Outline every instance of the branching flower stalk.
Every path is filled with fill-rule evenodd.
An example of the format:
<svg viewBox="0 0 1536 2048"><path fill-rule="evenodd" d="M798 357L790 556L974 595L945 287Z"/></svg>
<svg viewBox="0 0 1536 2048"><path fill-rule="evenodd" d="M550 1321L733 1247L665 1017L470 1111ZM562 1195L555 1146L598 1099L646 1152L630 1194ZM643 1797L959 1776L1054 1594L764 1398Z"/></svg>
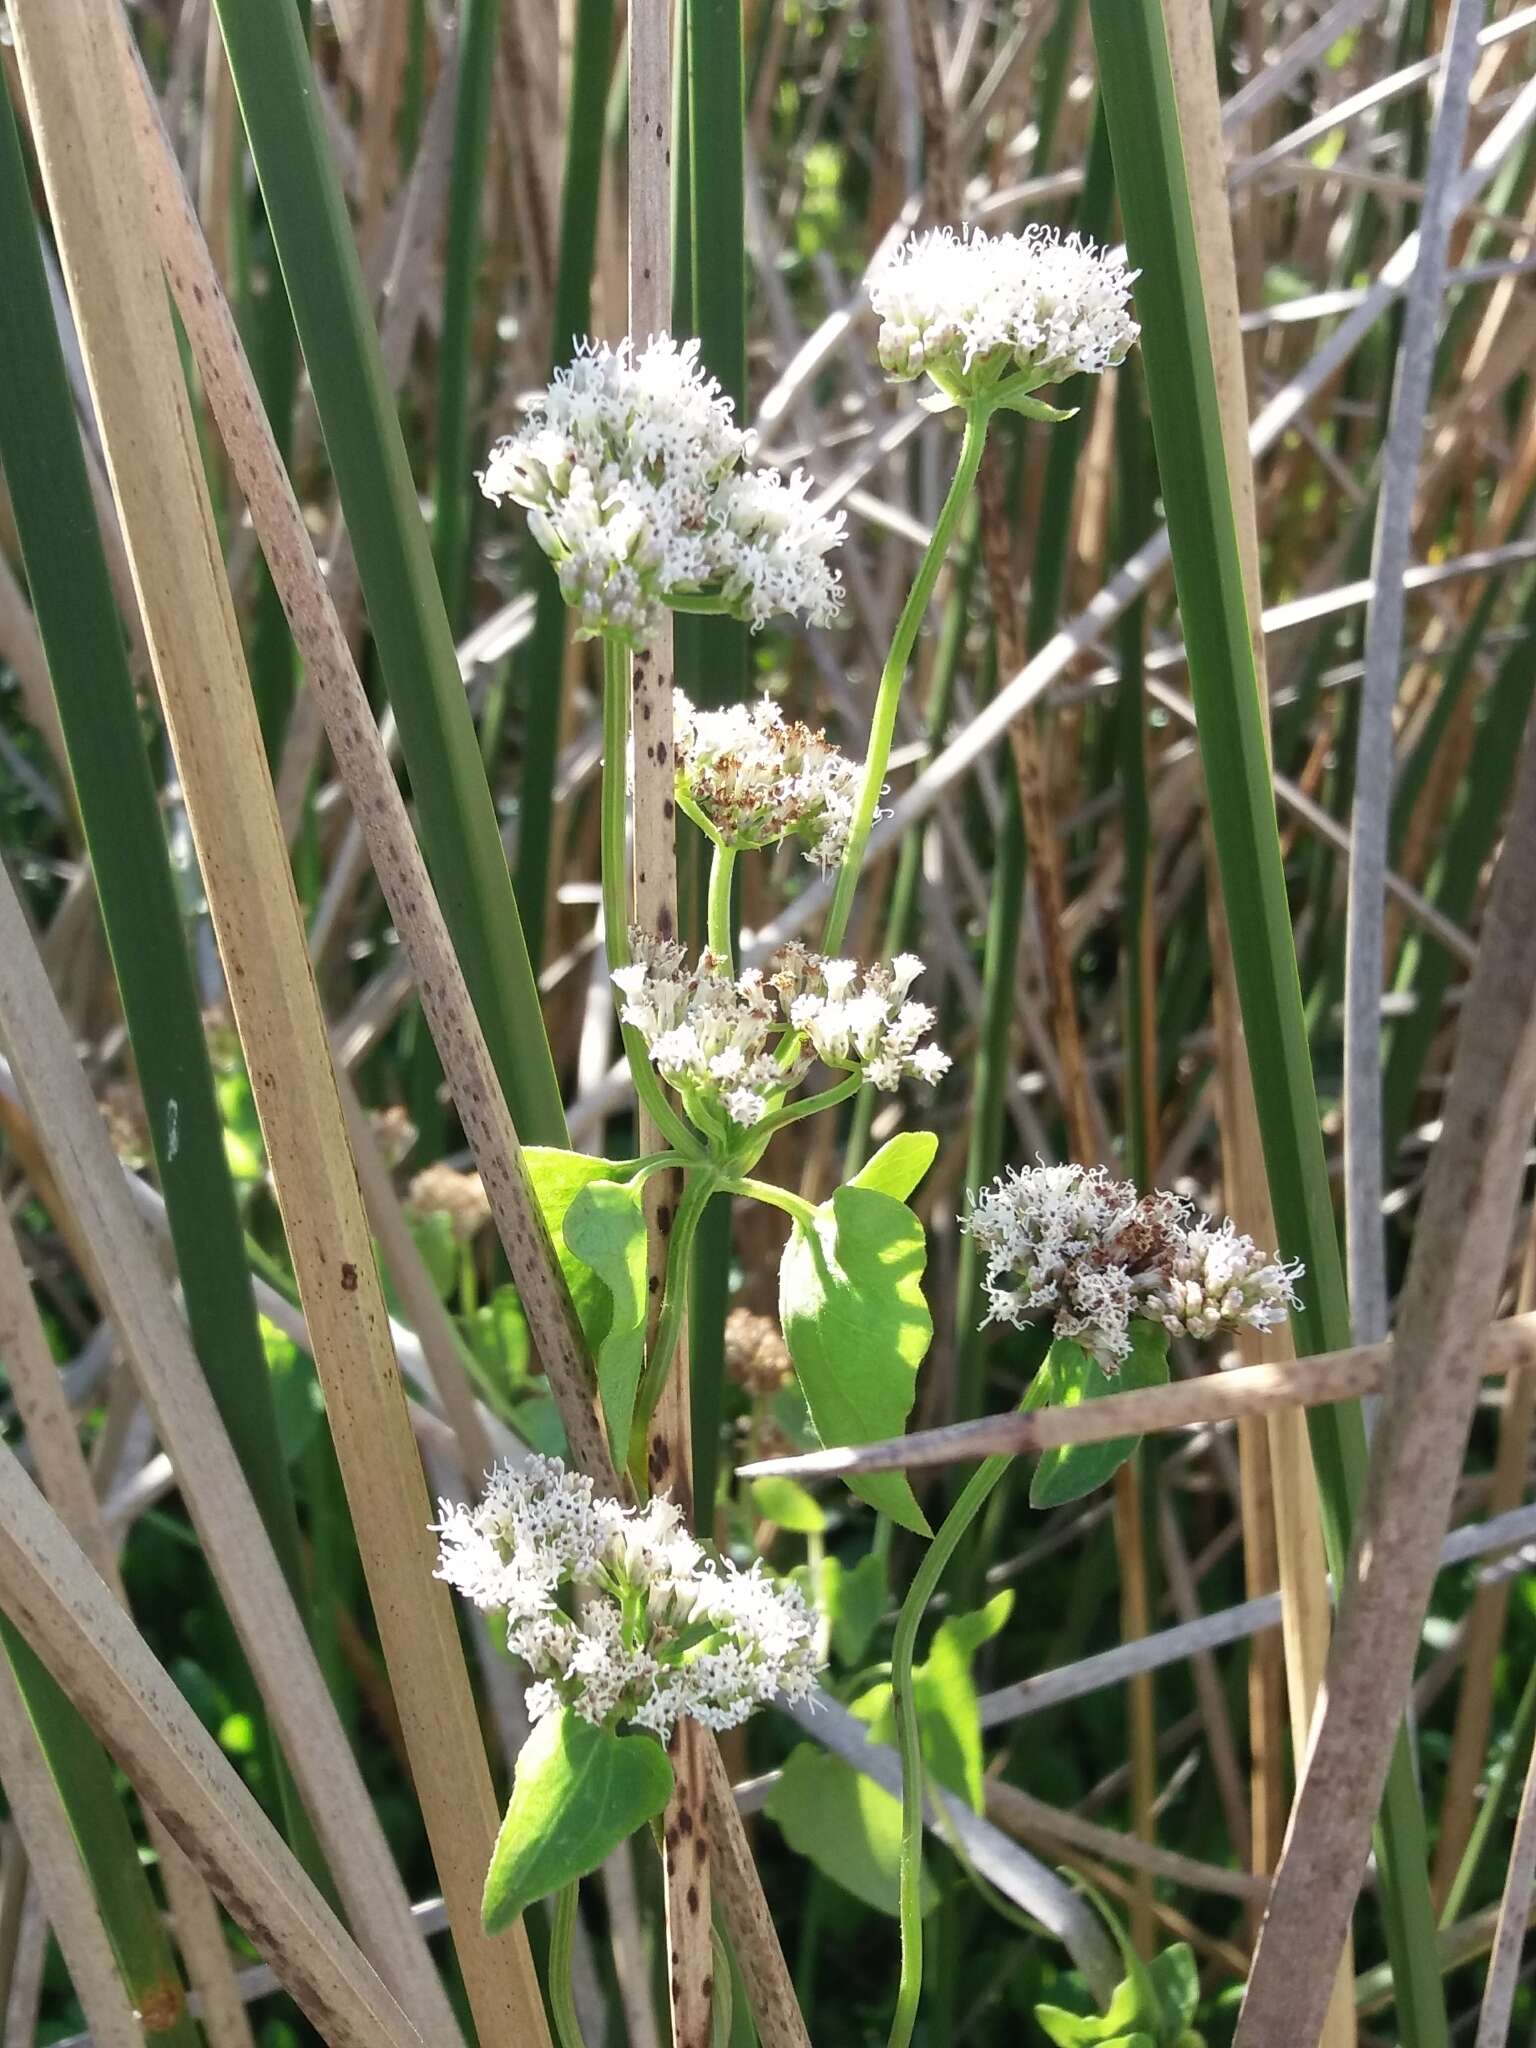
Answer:
<svg viewBox="0 0 1536 2048"><path fill-rule="evenodd" d="M728 1728L776 1693L804 1699L813 1687L821 1632L796 1592L706 1553L665 1495L647 1499L646 1434L678 1350L701 1215L716 1193L762 1201L792 1218L779 1284L784 1347L823 1441L867 1441L904 1426L931 1323L921 1296L922 1232L904 1202L933 1149L917 1132L874 1184L860 1176L820 1206L755 1174L773 1133L839 1107L861 1089L938 1084L951 1062L929 1038L935 1012L911 993L924 964L910 953L867 965L839 956L885 783L903 686L935 587L974 488L992 416L1007 408L1047 422L1066 416L1033 395L1039 386L1120 363L1134 340L1129 272L1110 254L1042 228L996 237L943 230L909 240L871 282L881 364L896 381L930 380L927 409L963 414L957 465L880 672L865 759L853 761L769 698L707 712L673 696L675 806L710 842L706 949L695 959L673 937L635 928L629 877L630 653L645 647L668 610L731 616L756 629L783 611L824 626L837 616L843 518L819 511L808 476L753 468L753 442L688 340L585 344L488 458L481 489L522 505L583 635L603 643L602 911L607 962L635 1093L670 1150L646 1161L608 1166L554 1224L567 1254L605 1269L622 1241L644 1257L645 1221L635 1188L661 1165L682 1168L658 1312L643 1362L622 1341L598 1344L598 1387L642 1507L624 1510L549 1459L494 1474L478 1507L443 1509L441 1574L476 1604L505 1616L507 1648L529 1666L535 1734L523 1753L486 1890L487 1926L503 1926L533 1898L559 1891L552 1970L562 2048L578 2040L567 1991L577 1881L618 1841L664 1808L673 1782L662 1744L680 1715ZM1050 1315L1078 1374L1156 1371L1173 1327L1196 1335L1285 1311L1293 1275L1227 1230L1214 1232L1171 1195L1144 1199L1102 1175L1069 1168L1016 1177L976 1196L966 1225L986 1252L992 1317ZM1003 1469L995 1459L977 1473L924 1559L897 1623L892 1674L903 1768L902 1975L892 2043L905 2048L915 2023L923 1964L918 1872L924 1774L911 1665L922 1615L957 1544ZM791 842L835 883L820 952L795 944L742 971L733 957L730 898L739 857ZM886 1480L871 1500L914 1531L929 1532L905 1479ZM850 1342L869 1349L856 1393L844 1381ZM590 1804L602 1784L605 1819L594 1828ZM1044 1371L1030 1399L1054 1397Z"/></svg>
<svg viewBox="0 0 1536 2048"><path fill-rule="evenodd" d="M1131 1354L1136 1336L1164 1359L1171 1332L1204 1338L1243 1327L1269 1329L1291 1313L1300 1267L1266 1255L1228 1220L1217 1226L1172 1192L1140 1196L1132 1184L1114 1181L1105 1169L1068 1165L1012 1171L974 1196L961 1224L985 1253L989 1320L1047 1322L1057 1343L1019 1406L1024 1412L1050 1399L1057 1344L1093 1358L1112 1380ZM901 1975L888 2048L907 2048L915 2026L921 1989L923 1949L921 1860L925 1775L912 1673L920 1622L955 1551L1012 1460L1002 1454L985 1460L966 1485L918 1568L898 1616L892 1651L891 1678L903 1780L900 1882Z"/></svg>

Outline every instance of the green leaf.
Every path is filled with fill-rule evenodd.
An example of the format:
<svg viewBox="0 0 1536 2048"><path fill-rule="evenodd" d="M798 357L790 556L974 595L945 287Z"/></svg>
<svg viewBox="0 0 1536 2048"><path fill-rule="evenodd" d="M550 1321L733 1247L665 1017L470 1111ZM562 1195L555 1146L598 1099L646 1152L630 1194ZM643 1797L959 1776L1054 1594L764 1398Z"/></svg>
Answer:
<svg viewBox="0 0 1536 2048"><path fill-rule="evenodd" d="M524 1154L533 1191L552 1235L558 1257L587 1344L594 1356L607 1332L612 1309L611 1292L592 1269L570 1249L565 1238L565 1218L575 1198L591 1181L611 1181L623 1169L614 1162L558 1148L528 1145Z"/></svg>
<svg viewBox="0 0 1536 2048"><path fill-rule="evenodd" d="M927 1252L923 1228L903 1203L877 1189L844 1186L817 1210L812 1228L795 1223L780 1266L780 1310L783 1333L819 1439L827 1447L863 1443L902 1434L915 1397L916 1373L931 1340L932 1322L920 1287ZM901 1525L925 1536L931 1533L904 1475L893 1473L850 1479L851 1489Z"/></svg>
<svg viewBox="0 0 1536 2048"><path fill-rule="evenodd" d="M934 1779L980 1812L984 1804L984 1757L977 1691L972 1669L976 1651L1004 1627L1013 1607L1013 1591L1003 1590L981 1609L947 1618L936 1630L927 1660L913 1667L912 1683L925 1763ZM882 1683L865 1694L852 1710L870 1724L872 1740L895 1744L897 1731L890 1684Z"/></svg>
<svg viewBox="0 0 1536 2048"><path fill-rule="evenodd" d="M1167 1333L1155 1324L1139 1319L1131 1323L1131 1352L1111 1377L1091 1354L1071 1339L1059 1338L1052 1344L1031 1391L1030 1407L1069 1407L1113 1393L1167 1383ZM1105 1483L1136 1448L1137 1437L1092 1444L1068 1445L1044 1452L1031 1482L1030 1503L1035 1508L1055 1507L1076 1499Z"/></svg>
<svg viewBox="0 0 1536 2048"><path fill-rule="evenodd" d="M812 1862L818 1870L876 1910L896 1917L899 1909L901 1820L900 1801L841 1760L807 1742L792 1751L764 1809L779 1826L791 1848ZM936 1895L925 1872L922 1887L924 1912L932 1909Z"/></svg>
<svg viewBox="0 0 1536 2048"><path fill-rule="evenodd" d="M887 1578L885 1560L872 1550L850 1568L833 1555L822 1560L818 1602L830 1621L832 1645L839 1660L846 1666L855 1667L865 1655L887 1602Z"/></svg>
<svg viewBox="0 0 1536 2048"><path fill-rule="evenodd" d="M1063 409L1052 406L1046 402L1027 395L1020 395L999 402L999 408L1015 412L1029 419L1051 423L1063 423L1073 418L1079 409L1074 407Z"/></svg>
<svg viewBox="0 0 1536 2048"><path fill-rule="evenodd" d="M1176 2045L1191 2027L1199 1999L1198 1967L1190 1945L1180 1942L1155 1955L1145 1967L1161 2013L1160 2037Z"/></svg>
<svg viewBox="0 0 1536 2048"><path fill-rule="evenodd" d="M873 1190L903 1201L909 1198L932 1165L938 1149L938 1137L933 1131L901 1131L877 1151L852 1178L850 1185Z"/></svg>
<svg viewBox="0 0 1536 2048"><path fill-rule="evenodd" d="M637 1391L643 1366L647 1317L647 1234L641 1190L633 1186L605 1179L588 1180L574 1195L564 1217L564 1243L601 1281L611 1301L607 1329L594 1345L599 1390L612 1451L622 1470L627 1453Z"/></svg>
<svg viewBox="0 0 1536 2048"><path fill-rule="evenodd" d="M672 1768L658 1742L646 1735L621 1735L591 1724L569 1709L540 1721L518 1756L511 1797L496 1842L484 1889L482 1916L487 1934L497 1934L512 1924L529 1905L579 1879L601 1864L612 1850L667 1806L674 1784Z"/></svg>
<svg viewBox="0 0 1536 2048"><path fill-rule="evenodd" d="M459 1288L461 1275L460 1249L451 1218L442 1210L406 1214L408 1228L440 1301L447 1303Z"/></svg>
<svg viewBox="0 0 1536 2048"><path fill-rule="evenodd" d="M792 1533L817 1534L824 1532L827 1526L827 1517L819 1502L805 1489L792 1480L782 1477L768 1477L751 1482L751 1494L755 1508L761 1517Z"/></svg>

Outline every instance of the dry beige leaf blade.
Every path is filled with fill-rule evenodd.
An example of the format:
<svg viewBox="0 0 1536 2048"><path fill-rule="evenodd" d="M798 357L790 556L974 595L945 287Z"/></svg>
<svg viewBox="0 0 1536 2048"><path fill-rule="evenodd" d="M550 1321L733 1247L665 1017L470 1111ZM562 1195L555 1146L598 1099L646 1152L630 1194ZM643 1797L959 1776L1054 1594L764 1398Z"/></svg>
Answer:
<svg viewBox="0 0 1536 2048"><path fill-rule="evenodd" d="M94 1285L121 1340L162 1443L175 1463L182 1492L316 1829L349 1917L398 1996L420 2008L422 2032L430 2042L454 2042L457 2030L306 1634L180 1318L176 1315L96 1106L71 1050L70 1036L27 930L9 878L0 871L0 947L8 966L0 982L0 1035L56 1185L54 1197L93 1248ZM99 1534L89 1537L93 1561L112 1565ZM38 1413L36 1375L24 1375L32 1413ZM42 1440L43 1455L51 1454L61 1433L56 1424ZM80 1506L77 1481L67 1495Z"/></svg>
<svg viewBox="0 0 1536 2048"><path fill-rule="evenodd" d="M230 1764L9 1450L0 1448L0 1604L257 1948L332 2048L422 2048L422 2040L329 1909Z"/></svg>
<svg viewBox="0 0 1536 2048"><path fill-rule="evenodd" d="M524 1937L496 1943L484 1933L478 1908L498 1815L449 1595L432 1577L431 1510L387 1333L385 1311L276 812L162 282L144 227L150 206L137 156L119 146L126 117L127 30L121 12L71 1L15 9L13 25L33 130L181 782L327 1404L333 1434L464 1980L482 2033L493 2039L510 2028L547 2040L547 2023ZM440 1985L418 1972L411 1996L435 2035L452 2038ZM420 1956L418 1940L397 1934L403 1956Z"/></svg>
<svg viewBox="0 0 1536 2048"><path fill-rule="evenodd" d="M43 1491L123 1608L129 1606L118 1568L116 1546L107 1529L58 1370L52 1358L9 1218L0 1214L0 1354ZM147 1820L173 1914L174 1928L193 1987L200 1994L204 2029L212 2048L254 2048L254 2039L216 1907L199 1875L151 1813Z"/></svg>

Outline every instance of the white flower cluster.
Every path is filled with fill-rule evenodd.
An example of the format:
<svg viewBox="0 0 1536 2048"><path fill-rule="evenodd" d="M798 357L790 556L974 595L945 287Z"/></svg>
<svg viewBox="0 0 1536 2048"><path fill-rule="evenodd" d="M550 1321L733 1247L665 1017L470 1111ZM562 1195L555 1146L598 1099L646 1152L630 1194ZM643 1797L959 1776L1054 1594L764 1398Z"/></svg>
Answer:
<svg viewBox="0 0 1536 2048"><path fill-rule="evenodd" d="M710 1558L687 1531L674 1504L662 1497L637 1510L594 1495L592 1483L553 1458L533 1456L522 1467L497 1466L477 1506L441 1502L439 1576L479 1607L506 1615L507 1647L535 1676L526 1703L534 1721L568 1706L595 1725L627 1720L667 1741L677 1720L688 1715L714 1730L730 1729L775 1695L801 1701L813 1692L816 1676L815 1621L796 1586L773 1581L756 1562L748 1572Z"/></svg>
<svg viewBox="0 0 1536 2048"><path fill-rule="evenodd" d="M699 365L699 343L659 336L637 351L627 339L616 348L587 341L534 404L526 426L495 444L479 480L483 494L497 504L509 496L527 509L532 535L556 566L565 601L580 614L580 631L644 645L672 596L705 591L719 596L731 613L756 627L779 611L797 611L816 623L828 623L839 610L841 585L825 556L842 540L844 517L820 517L808 504L809 481L798 470L787 485L774 470L746 471L754 438L734 425L732 403Z"/></svg>
<svg viewBox="0 0 1536 2048"><path fill-rule="evenodd" d="M622 996L621 1021L637 1029L658 1072L679 1092L694 1121L707 1127L717 1111L741 1128L755 1125L805 1076L816 1058L844 1071L858 1071L877 1088L893 1091L906 1075L934 1084L951 1064L941 1049L918 1043L935 1022L931 1007L906 999L923 963L911 954L861 973L855 962L821 958L792 943L773 955L767 973L753 968L734 979L715 955L705 952L691 971L683 948L635 930L631 933L632 964L613 973ZM800 1035L788 1059L775 1054L786 1025Z"/></svg>
<svg viewBox="0 0 1536 2048"><path fill-rule="evenodd" d="M1075 372L1101 372L1122 362L1140 330L1128 311L1133 272L1090 241L1034 224L1018 235L937 229L908 239L869 282L870 299L881 323L877 347L880 363L894 377L907 381L926 371L951 396L984 390L1004 375L1024 372L1033 384L1051 383Z"/></svg>
<svg viewBox="0 0 1536 2048"><path fill-rule="evenodd" d="M1130 1351L1130 1321L1137 1316L1201 1339L1245 1325L1262 1331L1282 1322L1295 1302L1295 1282L1302 1268L1265 1255L1228 1220L1217 1227L1176 1194L1160 1192L1140 1198L1132 1184L1113 1180L1105 1169L1070 1165L1011 1170L975 1196L964 1226L985 1253L989 1320L1022 1325L1039 1312L1048 1315L1057 1334L1078 1340L1112 1372Z"/></svg>
<svg viewBox="0 0 1536 2048"><path fill-rule="evenodd" d="M802 841L806 858L826 868L839 862L848 842L858 792L859 770L819 731L786 719L771 698L714 711L697 711L681 691L674 691L674 744L678 793L685 806L697 812L723 844L735 850L762 848L794 835Z"/></svg>

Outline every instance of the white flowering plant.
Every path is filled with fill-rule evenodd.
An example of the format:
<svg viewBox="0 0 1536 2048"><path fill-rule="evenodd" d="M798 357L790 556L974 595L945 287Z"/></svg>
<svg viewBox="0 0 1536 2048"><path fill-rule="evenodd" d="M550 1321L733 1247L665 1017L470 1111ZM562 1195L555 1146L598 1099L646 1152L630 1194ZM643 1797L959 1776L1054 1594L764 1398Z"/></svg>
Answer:
<svg viewBox="0 0 1536 2048"><path fill-rule="evenodd" d="M780 611L819 628L836 617L842 519L819 508L809 478L751 467L755 444L700 363L697 343L583 344L516 432L492 449L481 488L522 506L583 633L604 645L603 932L619 1027L635 1091L662 1148L625 1162L533 1149L531 1172L592 1356L613 1459L639 1505L626 1508L547 1459L494 1474L477 1506L443 1508L440 1574L503 1624L507 1649L526 1667L535 1733L523 1755L487 1892L488 1923L500 1926L542 1891L570 1886L623 1836L660 1813L673 1782L662 1748L681 1717L730 1728L772 1697L808 1698L824 1643L799 1592L712 1554L650 1485L646 1434L677 1351L702 1214L719 1195L761 1201L791 1218L778 1281L782 1351L817 1439L830 1449L902 1436L933 1329L923 1290L927 1240L908 1201L937 1153L933 1133L904 1128L819 1205L757 1173L773 1135L868 1090L935 1089L948 1069L913 954L860 964L843 950L917 637L998 412L1065 418L1033 393L1066 377L1114 368L1135 341L1130 274L1113 254L1042 228L998 237L943 229L908 240L870 281L880 362L898 384L926 376L933 408L964 415L956 469L881 668L862 762L772 700L704 710L673 694L673 805L710 847L704 946L636 925L628 867L631 651L646 648L668 610L728 614L755 628ZM1273 1325L1292 1307L1296 1269L1171 1194L1144 1194L1101 1169L1070 1165L1017 1170L968 1196L961 1221L983 1263L990 1322L1047 1322L1052 1341L1026 1402L1074 1402L1167 1378L1170 1340ZM903 1758L902 1980L891 2044L905 2048L914 2022L922 1949L918 1851L924 1771L913 1682L917 1627L943 1568L1002 1469L996 1460L968 1486L927 1552L897 1621L888 1704ZM792 842L832 882L818 948L792 942L761 958L738 958L731 906L735 863ZM1050 1453L1037 1471L1032 1498L1054 1504L1102 1483L1133 1447L1125 1442ZM884 1470L849 1475L852 1491L920 1538L934 1534L905 1476ZM680 1179L654 1318L643 1190L663 1170Z"/></svg>

